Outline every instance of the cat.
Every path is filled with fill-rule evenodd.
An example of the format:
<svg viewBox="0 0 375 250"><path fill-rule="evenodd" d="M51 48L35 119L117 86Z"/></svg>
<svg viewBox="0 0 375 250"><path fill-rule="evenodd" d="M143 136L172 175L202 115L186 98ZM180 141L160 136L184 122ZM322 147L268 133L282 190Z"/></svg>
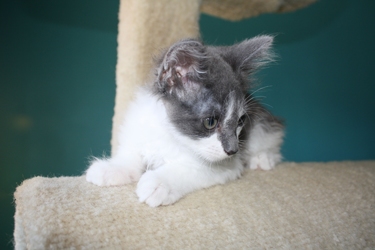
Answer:
<svg viewBox="0 0 375 250"><path fill-rule="evenodd" d="M144 202L152 207L173 204L188 193L218 184L222 184L240 177L245 168L269 170L282 160L280 149L284 136L282 122L267 111L249 92L252 86L251 76L255 71L273 59L271 49L273 36L261 35L230 46L206 46L197 39L185 39L174 44L162 54L156 62L156 71L153 83L140 87L133 102L129 106L120 132L118 151L110 158L94 159L86 172L86 180L99 186L111 186L137 182L136 193L140 202Z"/></svg>

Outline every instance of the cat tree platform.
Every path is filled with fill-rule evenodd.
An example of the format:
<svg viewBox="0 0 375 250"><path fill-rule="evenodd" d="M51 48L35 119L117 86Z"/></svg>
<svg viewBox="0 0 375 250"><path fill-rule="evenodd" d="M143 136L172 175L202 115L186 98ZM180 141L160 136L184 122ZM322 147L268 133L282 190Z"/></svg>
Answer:
<svg viewBox="0 0 375 250"><path fill-rule="evenodd" d="M284 163L271 171L247 171L241 179L190 194L173 205L153 208L138 202L135 192L135 184L118 187L99 187L86 182L84 177L70 177L50 178L36 177L25 181L16 191L15 238L15 249L224 249L375 249L375 161L357 162L305 163Z"/></svg>

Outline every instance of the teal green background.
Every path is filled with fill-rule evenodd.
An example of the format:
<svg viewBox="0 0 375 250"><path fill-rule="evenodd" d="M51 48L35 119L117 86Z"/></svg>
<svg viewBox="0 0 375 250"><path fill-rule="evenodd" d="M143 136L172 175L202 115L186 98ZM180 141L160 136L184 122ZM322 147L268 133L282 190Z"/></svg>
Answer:
<svg viewBox="0 0 375 250"><path fill-rule="evenodd" d="M8 0L0 2L0 173L1 249L12 249L13 219L14 210L13 191L25 179L38 175L48 176L79 175L85 170L90 155L99 156L110 151L111 121L113 114L115 87L116 43L118 1L76 0ZM375 159L375 97L374 75L375 69L374 28L375 20L373 0L321 0L310 7L293 13L264 15L239 22L229 22L202 14L200 22L203 39L206 43L224 45L260 34L276 34L275 50L279 56L278 61L258 74L258 78L266 88L258 92L272 112L284 118L288 127L283 151L286 161L329 161Z"/></svg>

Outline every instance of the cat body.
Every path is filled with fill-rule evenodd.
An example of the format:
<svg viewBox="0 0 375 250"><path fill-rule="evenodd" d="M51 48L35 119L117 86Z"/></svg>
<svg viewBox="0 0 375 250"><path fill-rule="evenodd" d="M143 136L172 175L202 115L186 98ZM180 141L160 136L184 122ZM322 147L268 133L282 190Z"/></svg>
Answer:
<svg viewBox="0 0 375 250"><path fill-rule="evenodd" d="M192 191L224 183L239 178L245 168L270 170L281 160L280 148L283 136L283 127L280 122L260 105L249 93L251 86L248 76L270 59L269 49L272 43L272 37L260 36L229 47L209 47L196 40L183 40L171 46L162 56L157 63L157 72L154 82L139 89L133 101L126 112L125 119L119 136L119 147L113 157L106 159L94 159L86 173L86 180L100 186L122 185L138 181L136 192L140 202L144 202L153 207L171 204Z"/></svg>

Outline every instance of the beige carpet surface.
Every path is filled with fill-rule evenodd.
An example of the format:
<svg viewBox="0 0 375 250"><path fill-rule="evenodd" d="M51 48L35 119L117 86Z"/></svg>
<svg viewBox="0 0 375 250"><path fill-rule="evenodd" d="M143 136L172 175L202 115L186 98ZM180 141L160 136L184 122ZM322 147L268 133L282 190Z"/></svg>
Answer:
<svg viewBox="0 0 375 250"><path fill-rule="evenodd" d="M247 171L242 179L218 186L192 193L173 205L155 208L139 203L135 194L135 185L116 187L98 187L86 182L84 177L70 177L50 178L36 177L25 181L16 189L15 196L16 210L14 235L17 249L216 249L375 249L375 161L358 162L306 163L301 164L284 163L272 171Z"/></svg>

